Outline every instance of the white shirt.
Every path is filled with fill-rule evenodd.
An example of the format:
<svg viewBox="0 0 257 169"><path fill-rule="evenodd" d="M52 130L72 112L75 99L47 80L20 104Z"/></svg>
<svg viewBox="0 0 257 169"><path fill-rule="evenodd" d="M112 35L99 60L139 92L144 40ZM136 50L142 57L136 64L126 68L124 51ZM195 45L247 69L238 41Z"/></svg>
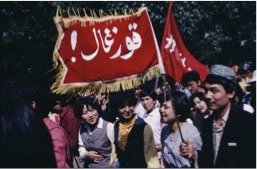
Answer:
<svg viewBox="0 0 257 169"><path fill-rule="evenodd" d="M56 113L49 112L48 117L50 120L58 124L60 123L56 121L56 117L60 117L59 118L61 117Z"/></svg>
<svg viewBox="0 0 257 169"><path fill-rule="evenodd" d="M162 137L161 135L162 143L162 151L163 157L166 163L168 164L169 168L173 168L190 167L190 165L189 160L181 155L180 150L180 146L182 142L182 140L180 134L178 130L177 131L172 133L169 126L165 126L162 131ZM200 134L197 128L193 125L189 123L185 122L181 127L181 131L184 139L190 141L192 145L195 150L200 151L202 146L202 140L200 136Z"/></svg>
<svg viewBox="0 0 257 169"><path fill-rule="evenodd" d="M78 149L80 157L85 157L87 154L87 150L86 150L83 142L81 136L80 129L79 132L78 138L79 142L79 147ZM107 127L107 135L109 139L112 144L114 143L114 125L112 123L108 122ZM86 129L89 134L93 134L97 129L102 129L103 127L103 119L101 118L99 118L99 120L95 130L91 132L88 126L87 129Z"/></svg>
<svg viewBox="0 0 257 169"><path fill-rule="evenodd" d="M138 101L135 107L134 113L137 114L137 115L146 113L146 111L141 102L142 101Z"/></svg>
<svg viewBox="0 0 257 169"><path fill-rule="evenodd" d="M154 138L155 142L155 144L160 144L161 142L161 141L160 137L163 126L163 124L161 122L161 116L159 111L159 107L155 106L155 107L149 114L146 112L141 112L138 114L140 118L144 119L145 122L150 125L153 131Z"/></svg>

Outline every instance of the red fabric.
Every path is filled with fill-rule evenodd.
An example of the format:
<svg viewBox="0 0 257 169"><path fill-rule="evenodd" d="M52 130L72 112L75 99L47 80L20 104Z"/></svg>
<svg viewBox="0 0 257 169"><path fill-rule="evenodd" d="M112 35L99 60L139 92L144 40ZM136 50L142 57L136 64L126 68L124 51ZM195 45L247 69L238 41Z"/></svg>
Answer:
<svg viewBox="0 0 257 169"><path fill-rule="evenodd" d="M140 16L134 15L119 19L108 19L105 21L95 22L92 26L89 21L85 21L86 27L81 27L81 21L77 21L74 25L64 29L64 36L60 44L58 51L62 59L68 70L63 82L63 84L72 83L81 83L99 81L107 81L139 74L143 73L150 68L158 64L158 60L154 38L154 33L151 28L151 23L146 10L144 10ZM119 57L115 59L110 59L118 50L121 46L121 52L120 56L127 54L132 50L127 47L126 39L130 38L135 39L138 34L141 37L142 43L139 48L135 49L133 55L128 59L123 59ZM106 37L107 42L113 40L113 44L111 46L110 51L106 52L104 51L104 47L108 47L105 42L102 42L101 37L104 41L105 37L105 31L108 27L110 35ZM97 51L96 56L91 60L85 60L82 58L82 54L87 55L93 54L96 50ZM72 49L71 40L71 36L77 34L77 42ZM129 25L134 23L137 25L133 29L129 30ZM97 40L94 35L94 30L95 28ZM97 50L97 42L99 42L99 49ZM101 36L100 35L97 31L101 31ZM72 61L72 56L74 60Z"/></svg>
<svg viewBox="0 0 257 169"><path fill-rule="evenodd" d="M72 107L68 105L64 109L60 114L61 121L60 124L65 130L67 134L70 145L71 143L71 148L74 150L78 148L78 136L79 130L80 120L75 117L75 113Z"/></svg>
<svg viewBox="0 0 257 169"><path fill-rule="evenodd" d="M182 39L178 28L175 19L172 8L172 3L170 2L167 15L165 28L163 36L161 48L161 52L163 59L165 69L166 73L176 80L176 81L181 82L181 81L183 74L191 70L194 70L200 73L200 76L201 80L205 80L206 77L208 73L208 68L204 65L202 64L196 59L193 56L188 50L185 46ZM168 44L168 39L166 38L171 38L171 34L173 40L170 46ZM174 48L171 47L174 45Z"/></svg>
<svg viewBox="0 0 257 169"><path fill-rule="evenodd" d="M57 166L57 168L70 168L73 166L72 163L72 157L70 147L65 130L60 126L56 123L52 121L48 118L44 118L44 120L43 120L47 127L51 136L52 140L55 157Z"/></svg>

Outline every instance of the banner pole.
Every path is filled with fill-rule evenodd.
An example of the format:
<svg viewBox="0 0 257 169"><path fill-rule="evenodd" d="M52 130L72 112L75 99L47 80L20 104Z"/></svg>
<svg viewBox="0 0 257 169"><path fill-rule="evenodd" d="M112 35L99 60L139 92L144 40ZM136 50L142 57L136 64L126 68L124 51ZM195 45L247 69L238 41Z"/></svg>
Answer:
<svg viewBox="0 0 257 169"><path fill-rule="evenodd" d="M157 53L158 61L160 69L160 73L163 74L167 73L165 71L163 62L160 51L157 41L154 31L151 20L148 13L148 10L146 11L147 15L151 28L152 31L155 44Z"/></svg>

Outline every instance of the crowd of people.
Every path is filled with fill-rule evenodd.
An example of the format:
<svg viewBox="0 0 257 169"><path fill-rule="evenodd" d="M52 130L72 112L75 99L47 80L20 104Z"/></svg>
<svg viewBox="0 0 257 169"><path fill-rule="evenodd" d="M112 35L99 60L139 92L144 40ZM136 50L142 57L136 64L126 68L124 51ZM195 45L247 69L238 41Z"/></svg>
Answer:
<svg viewBox="0 0 257 169"><path fill-rule="evenodd" d="M96 94L88 92L83 96L73 95L55 95L43 102L40 98L19 95L5 86L1 86L0 117L0 154L1 158L0 167L40 167L77 168L183 168L192 167L196 168L200 167L209 168L213 167L224 168L256 167L256 76L254 63L247 62L240 66L234 65L230 67L222 65L212 65L204 82L200 80L199 72L193 71L185 73L180 84L167 75L149 81L135 89L126 91L103 94Z"/></svg>

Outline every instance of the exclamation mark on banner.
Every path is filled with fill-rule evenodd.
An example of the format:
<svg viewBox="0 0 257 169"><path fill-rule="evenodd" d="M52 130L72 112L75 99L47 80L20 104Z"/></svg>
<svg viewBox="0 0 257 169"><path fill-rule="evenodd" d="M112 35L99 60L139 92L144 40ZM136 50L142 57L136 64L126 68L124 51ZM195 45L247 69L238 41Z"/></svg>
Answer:
<svg viewBox="0 0 257 169"><path fill-rule="evenodd" d="M71 45L73 52L75 50L77 42L77 32L74 30L71 34ZM73 56L72 55L71 60L74 64L76 62L76 58Z"/></svg>

